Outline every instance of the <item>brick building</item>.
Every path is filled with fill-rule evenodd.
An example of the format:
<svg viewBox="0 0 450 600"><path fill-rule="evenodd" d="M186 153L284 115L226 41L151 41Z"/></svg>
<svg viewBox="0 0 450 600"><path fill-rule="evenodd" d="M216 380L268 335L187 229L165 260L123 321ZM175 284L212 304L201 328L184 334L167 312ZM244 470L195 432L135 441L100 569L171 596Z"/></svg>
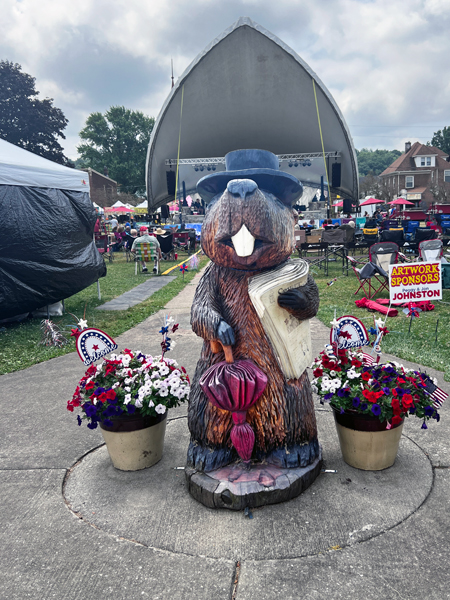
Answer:
<svg viewBox="0 0 450 600"><path fill-rule="evenodd" d="M450 168L449 155L437 148L416 142L412 145L409 141L405 145L405 153L396 159L380 176L382 182L392 199L400 197L402 190L406 190L406 199L417 202L424 208L428 208L432 202L450 202Z"/></svg>
<svg viewBox="0 0 450 600"><path fill-rule="evenodd" d="M90 199L101 207L110 206L117 200L117 182L111 179L105 173L104 175L90 168L82 169L87 172L89 176L90 194Z"/></svg>

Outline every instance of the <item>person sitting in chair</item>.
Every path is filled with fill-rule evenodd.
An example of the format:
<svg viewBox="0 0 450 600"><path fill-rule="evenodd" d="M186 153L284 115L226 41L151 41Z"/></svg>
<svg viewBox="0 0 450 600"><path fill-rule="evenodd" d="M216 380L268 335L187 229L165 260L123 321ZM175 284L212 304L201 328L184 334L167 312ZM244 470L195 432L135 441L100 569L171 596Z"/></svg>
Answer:
<svg viewBox="0 0 450 600"><path fill-rule="evenodd" d="M156 247L158 259L161 260L161 254L160 245L156 237L148 235L148 227L142 225L139 230L139 236L134 241L131 248L131 252L133 253L137 244L140 243L147 243L152 245ZM141 261L142 263L142 272L148 272L145 261ZM157 264L155 260L155 265L152 272L157 273Z"/></svg>

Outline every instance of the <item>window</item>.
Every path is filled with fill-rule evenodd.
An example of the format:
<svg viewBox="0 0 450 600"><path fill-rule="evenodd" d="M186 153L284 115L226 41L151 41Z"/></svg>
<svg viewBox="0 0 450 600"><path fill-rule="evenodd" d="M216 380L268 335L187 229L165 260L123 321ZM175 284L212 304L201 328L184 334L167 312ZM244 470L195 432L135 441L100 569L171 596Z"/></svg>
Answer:
<svg viewBox="0 0 450 600"><path fill-rule="evenodd" d="M444 181L446 182L450 182L450 170L445 170L444 173Z"/></svg>
<svg viewBox="0 0 450 600"><path fill-rule="evenodd" d="M420 166L425 166L425 157L421 157L421 161Z"/></svg>
<svg viewBox="0 0 450 600"><path fill-rule="evenodd" d="M414 188L414 176L406 176L405 179L405 187L408 188ZM449 173L450 175L450 170ZM450 182L450 177L449 180Z"/></svg>
<svg viewBox="0 0 450 600"><path fill-rule="evenodd" d="M431 166L431 157L426 157L426 164L427 166Z"/></svg>

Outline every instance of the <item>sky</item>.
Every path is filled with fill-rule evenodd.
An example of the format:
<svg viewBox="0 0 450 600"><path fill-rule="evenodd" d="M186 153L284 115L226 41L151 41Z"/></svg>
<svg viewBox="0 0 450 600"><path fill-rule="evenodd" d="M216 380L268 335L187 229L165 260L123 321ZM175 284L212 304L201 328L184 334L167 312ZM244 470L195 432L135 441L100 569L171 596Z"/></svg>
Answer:
<svg viewBox="0 0 450 600"><path fill-rule="evenodd" d="M250 0L76 0L0 0L0 59L22 64L22 70L36 78L36 86L41 98L51 97L69 120L65 140L60 140L66 155L75 160L77 156L78 135L90 113L106 111L110 106L121 105L156 118L171 88L171 58L176 80L195 57L218 35L242 16L249 17L292 47L316 73L334 97L347 122L356 148L382 148L403 150L406 141L427 143L435 131L450 125L450 0Z"/></svg>

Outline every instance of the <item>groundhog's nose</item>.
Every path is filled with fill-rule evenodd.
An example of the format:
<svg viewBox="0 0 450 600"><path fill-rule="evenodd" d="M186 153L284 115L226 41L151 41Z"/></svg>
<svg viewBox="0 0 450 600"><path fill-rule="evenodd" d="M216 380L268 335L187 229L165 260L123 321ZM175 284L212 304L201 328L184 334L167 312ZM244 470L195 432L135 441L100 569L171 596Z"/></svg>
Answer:
<svg viewBox="0 0 450 600"><path fill-rule="evenodd" d="M256 183L252 180L248 179L236 179L228 182L227 189L233 196L239 196L244 200L247 195L252 195L258 187Z"/></svg>

